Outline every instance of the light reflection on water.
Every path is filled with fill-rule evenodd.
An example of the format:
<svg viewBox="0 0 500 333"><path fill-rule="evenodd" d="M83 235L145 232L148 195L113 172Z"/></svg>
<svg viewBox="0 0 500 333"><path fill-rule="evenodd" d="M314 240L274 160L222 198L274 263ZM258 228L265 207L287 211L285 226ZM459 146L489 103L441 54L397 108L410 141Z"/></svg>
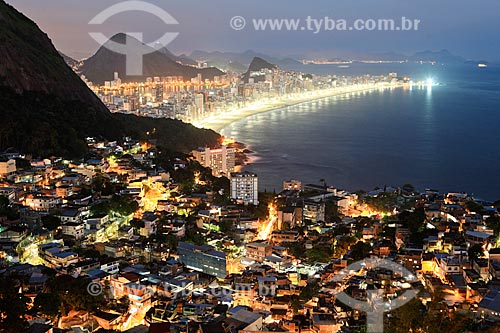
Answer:
<svg viewBox="0 0 500 333"><path fill-rule="evenodd" d="M391 91L358 93L347 96L338 96L276 110L251 116L228 125L222 132L250 145L260 159L246 168L259 174L261 189L280 190L283 178L295 178L307 182L317 182L323 177L330 184L351 190L368 189L378 186L411 183L421 189L431 187L443 190L461 190L476 193L489 199L500 198L500 185L499 160L491 156L500 156L499 136L496 124L500 123L500 113L496 111L500 101L499 94L482 98L478 94L488 94L488 90L466 90L452 86L440 86L432 88L395 89ZM480 109L477 103L486 103Z"/></svg>

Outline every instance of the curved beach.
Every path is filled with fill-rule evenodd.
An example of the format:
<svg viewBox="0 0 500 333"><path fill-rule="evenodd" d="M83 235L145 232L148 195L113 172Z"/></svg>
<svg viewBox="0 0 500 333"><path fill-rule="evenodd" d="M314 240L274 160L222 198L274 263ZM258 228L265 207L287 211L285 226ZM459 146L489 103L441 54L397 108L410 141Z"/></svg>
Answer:
<svg viewBox="0 0 500 333"><path fill-rule="evenodd" d="M324 90L320 90L312 92L301 93L294 96L290 96L279 98L269 99L252 103L246 107L225 112L204 119L192 124L198 127L210 129L218 132L228 125L243 118L257 114L298 104L305 103L325 98L353 93L377 90L381 90L397 88L405 86L405 84L370 84L368 85L360 85L349 87L335 88Z"/></svg>

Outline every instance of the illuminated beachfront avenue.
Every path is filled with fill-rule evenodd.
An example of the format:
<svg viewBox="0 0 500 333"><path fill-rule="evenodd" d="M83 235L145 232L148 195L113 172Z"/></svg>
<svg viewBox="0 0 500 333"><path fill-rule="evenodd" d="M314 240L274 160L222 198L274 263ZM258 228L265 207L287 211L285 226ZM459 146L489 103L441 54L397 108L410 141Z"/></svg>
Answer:
<svg viewBox="0 0 500 333"><path fill-rule="evenodd" d="M414 83L409 77L399 77L397 73L378 76L365 75L352 77L340 76L321 76L281 70L270 65L255 71L250 71L248 80L240 81L240 75L229 74L209 80L202 80L198 77L188 81L175 77L160 77L150 78L144 83L123 83L117 74L114 81L105 82L105 86L96 86L88 82L91 88L112 111L129 114L135 114L146 117L179 119L199 127L219 130L226 124L253 114L280 108L286 106L322 98L366 91L382 90L414 85L421 86L431 86L436 84L428 79Z"/></svg>

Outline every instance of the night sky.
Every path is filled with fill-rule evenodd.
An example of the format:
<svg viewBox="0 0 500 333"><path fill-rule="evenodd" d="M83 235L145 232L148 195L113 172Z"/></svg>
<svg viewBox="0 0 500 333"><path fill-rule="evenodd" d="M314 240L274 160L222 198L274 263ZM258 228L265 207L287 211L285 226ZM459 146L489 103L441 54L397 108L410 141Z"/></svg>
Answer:
<svg viewBox="0 0 500 333"><path fill-rule="evenodd" d="M87 34L92 31L99 31L109 36L119 32L143 32L145 42L153 41L168 31L179 32L179 36L167 47L177 53L199 50L242 51L250 49L274 55L301 57L365 57L372 53L394 52L411 54L417 51L445 49L469 59L500 60L500 21L497 16L500 11L500 0L421 0L417 1L397 0L257 0L248 1L224 0L197 1L193 0L172 1L148 0L171 14L180 24L166 26L161 20L150 14L137 12L123 13L111 18L101 27L88 26L88 22L101 11L113 4L120 2L115 0L88 0L84 1L68 0L6 0L12 5L36 22L51 38L58 49L67 54L76 58L86 57L94 53L99 45ZM314 18L330 17L336 19L366 19L393 18L399 20L401 16L421 20L419 31L406 32L340 31L322 31L317 34L307 31L284 32L254 31L250 25L253 18L305 18L309 15ZM233 31L228 22L236 14L247 18L247 27L240 31Z"/></svg>

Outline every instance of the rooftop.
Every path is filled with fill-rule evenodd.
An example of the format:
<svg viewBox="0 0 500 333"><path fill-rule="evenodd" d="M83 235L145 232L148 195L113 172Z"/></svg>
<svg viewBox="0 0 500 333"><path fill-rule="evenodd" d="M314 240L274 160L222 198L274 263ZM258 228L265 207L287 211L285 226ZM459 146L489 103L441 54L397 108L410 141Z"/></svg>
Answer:
<svg viewBox="0 0 500 333"><path fill-rule="evenodd" d="M493 291L489 291L483 299L478 305L481 308L487 309L496 312L500 312L500 292L495 290L491 290Z"/></svg>

